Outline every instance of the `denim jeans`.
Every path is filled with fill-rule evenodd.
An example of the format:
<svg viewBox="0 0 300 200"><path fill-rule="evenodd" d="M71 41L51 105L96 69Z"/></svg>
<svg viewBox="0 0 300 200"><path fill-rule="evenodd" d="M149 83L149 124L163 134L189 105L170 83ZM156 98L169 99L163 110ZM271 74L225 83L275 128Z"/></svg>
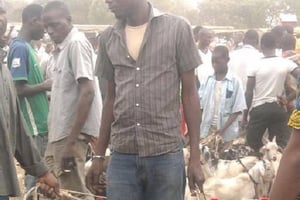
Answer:
<svg viewBox="0 0 300 200"><path fill-rule="evenodd" d="M33 141L34 141L41 156L44 157L44 155L48 141L48 135L44 136L36 136L32 137ZM28 174L25 174L25 178L24 179L26 192L30 190L30 189L36 185L36 177L32 176Z"/></svg>
<svg viewBox="0 0 300 200"><path fill-rule="evenodd" d="M107 194L108 200L184 200L185 176L185 172L183 154L181 150L174 153L170 153L159 156L147 157L140 157L136 155L127 154L123 154L115 152L112 153L107 172Z"/></svg>
<svg viewBox="0 0 300 200"><path fill-rule="evenodd" d="M1 196L0 194L0 200L9 200L9 196Z"/></svg>

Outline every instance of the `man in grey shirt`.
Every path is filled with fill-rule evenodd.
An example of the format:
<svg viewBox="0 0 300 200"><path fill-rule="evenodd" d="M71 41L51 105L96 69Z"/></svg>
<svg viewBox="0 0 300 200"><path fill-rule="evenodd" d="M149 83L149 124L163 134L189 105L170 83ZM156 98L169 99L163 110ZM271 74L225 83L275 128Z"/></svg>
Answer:
<svg viewBox="0 0 300 200"><path fill-rule="evenodd" d="M49 118L49 141L45 155L47 163L54 173L60 182L61 188L75 191L83 193L89 193L85 185L84 178L84 167L88 145L92 138L98 136L99 129L100 125L101 109L102 104L98 82L95 78L94 73L93 48L83 33L79 32L76 28L73 27L70 12L66 5L60 1L51 1L45 7L43 13L44 27L55 44L55 49L53 53L53 65L55 73L52 87ZM82 199L94 199L87 195L79 197Z"/></svg>
<svg viewBox="0 0 300 200"><path fill-rule="evenodd" d="M93 163L87 177L87 185L92 192L96 193L99 186L99 176L103 169L104 154L110 140L113 153L111 157L107 172L107 197L111 200L121 199L136 200L167 200L171 199L182 200L185 181L185 175L182 151L182 139L180 135L180 100L183 104L185 117L187 124L191 141L191 155L188 170L189 186L193 191L197 185L201 189L204 179L200 164L199 142L200 114L200 105L195 82L194 70L201 62L192 34L190 26L184 19L172 15L161 13L145 0L111 0L106 2L119 21L113 27L108 29L101 35L97 69L99 77L108 79L108 88L104 103L100 132Z"/></svg>

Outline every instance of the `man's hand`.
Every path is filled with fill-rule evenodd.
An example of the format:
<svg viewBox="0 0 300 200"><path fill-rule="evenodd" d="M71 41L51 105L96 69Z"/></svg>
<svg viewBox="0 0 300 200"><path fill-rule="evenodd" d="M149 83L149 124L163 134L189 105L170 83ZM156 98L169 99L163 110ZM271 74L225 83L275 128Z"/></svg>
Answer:
<svg viewBox="0 0 300 200"><path fill-rule="evenodd" d="M103 175L104 167L104 160L102 159L94 159L92 164L86 176L86 185L89 190L94 194L102 194L106 186L106 182L104 178L103 177L101 178L102 173Z"/></svg>
<svg viewBox="0 0 300 200"><path fill-rule="evenodd" d="M59 184L57 180L52 174L53 173L48 172L47 173L38 179L39 185L40 183L39 190L40 192L47 197L50 198L54 199L55 197L60 195L59 190Z"/></svg>
<svg viewBox="0 0 300 200"><path fill-rule="evenodd" d="M75 157L76 147L76 143L68 142L67 142L65 147L62 153L61 165L61 169L63 173L67 173L71 171L76 166Z"/></svg>
<svg viewBox="0 0 300 200"><path fill-rule="evenodd" d="M191 158L188 165L188 170L187 170L189 186L191 192L195 191L197 189L196 184L200 190L200 192L203 192L203 184L205 180L204 174L203 174L200 162L200 158L194 158L194 160L191 156Z"/></svg>
<svg viewBox="0 0 300 200"><path fill-rule="evenodd" d="M224 132L225 131L221 128L217 130L216 130L215 134L218 135L222 136Z"/></svg>
<svg viewBox="0 0 300 200"><path fill-rule="evenodd" d="M51 91L53 81L51 80L53 79L48 79L44 81L43 84L44 89L48 91Z"/></svg>

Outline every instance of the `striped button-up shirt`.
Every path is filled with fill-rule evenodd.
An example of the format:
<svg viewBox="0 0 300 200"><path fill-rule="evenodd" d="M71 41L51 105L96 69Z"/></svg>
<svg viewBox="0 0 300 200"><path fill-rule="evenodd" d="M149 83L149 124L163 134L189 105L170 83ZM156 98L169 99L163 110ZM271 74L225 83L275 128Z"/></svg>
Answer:
<svg viewBox="0 0 300 200"><path fill-rule="evenodd" d="M114 80L116 85L115 92L116 95L113 110L114 120L111 127L111 146L113 150L122 153L137 154L140 156L152 156L159 155L175 151L180 148L182 141L180 135L180 114L179 110L180 100L180 77L182 72L192 70L198 66L201 62L192 34L191 27L184 19L168 14L164 14L151 7L151 10L148 24L140 50L138 59L136 61L130 56L126 44L125 31L126 21L118 21L115 26L106 30L102 35L100 39L100 49L98 58L97 75L108 80Z"/></svg>

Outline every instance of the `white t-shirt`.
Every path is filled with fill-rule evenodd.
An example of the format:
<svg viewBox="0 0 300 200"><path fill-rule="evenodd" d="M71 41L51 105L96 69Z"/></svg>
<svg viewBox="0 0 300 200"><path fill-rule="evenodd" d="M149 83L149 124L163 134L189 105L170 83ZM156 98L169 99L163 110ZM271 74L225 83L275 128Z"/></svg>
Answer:
<svg viewBox="0 0 300 200"><path fill-rule="evenodd" d="M246 89L247 79L247 71L253 67L253 62L264 56L259 52L259 51L252 46L250 45L244 45L242 48L234 51L230 54L230 60L228 64L229 70L234 74L241 79L242 83L242 86L245 92Z"/></svg>
<svg viewBox="0 0 300 200"><path fill-rule="evenodd" d="M215 86L214 103L214 112L212 122L212 126L217 126L218 122L219 111L219 107L221 99L222 89L222 81L216 81Z"/></svg>
<svg viewBox="0 0 300 200"><path fill-rule="evenodd" d="M201 58L202 62L202 63L196 70L197 76L200 83L204 82L207 78L207 77L213 73L214 73L214 70L212 66L212 53L209 49L206 53L204 53L200 50L199 49L199 54Z"/></svg>
<svg viewBox="0 0 300 200"><path fill-rule="evenodd" d="M134 60L137 60L139 55L140 49L146 30L148 23L145 23L145 24L138 26L133 27L133 26L126 25L125 29L127 46L129 53Z"/></svg>
<svg viewBox="0 0 300 200"><path fill-rule="evenodd" d="M256 77L256 82L252 104L252 108L256 107L265 103L276 102L278 96L282 96L284 93L284 86L286 78L288 73L293 71L297 66L296 64L289 60L285 59L281 57L269 57L265 58L260 58L254 68L251 68L248 72L248 77Z"/></svg>

